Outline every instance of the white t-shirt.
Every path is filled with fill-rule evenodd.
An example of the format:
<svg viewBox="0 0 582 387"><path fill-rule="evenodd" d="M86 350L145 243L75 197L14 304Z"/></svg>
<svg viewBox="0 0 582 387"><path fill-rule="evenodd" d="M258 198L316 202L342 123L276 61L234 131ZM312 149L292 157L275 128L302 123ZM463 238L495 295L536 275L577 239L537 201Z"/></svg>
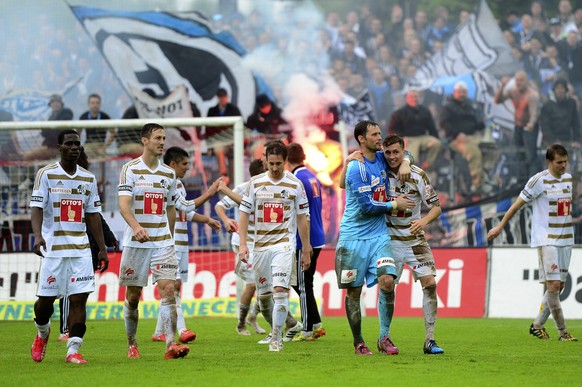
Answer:
<svg viewBox="0 0 582 387"><path fill-rule="evenodd" d="M304 214L309 215L309 205L303 185L299 179L286 170L283 178L275 183L268 175L268 172L253 177L249 182L240 206L240 210L250 214L254 212L255 216L255 234L254 251L263 251L272 246L284 243L296 245L297 221L297 215Z"/></svg>
<svg viewBox="0 0 582 387"><path fill-rule="evenodd" d="M101 211L101 205L95 175L77 165L75 174L71 175L67 174L59 162L48 165L38 171L35 180L30 203L30 207L35 207L43 209L42 235L46 243L46 257L78 257L91 255L86 225L86 213L97 213Z"/></svg>
<svg viewBox="0 0 582 387"><path fill-rule="evenodd" d="M571 210L572 210L572 176L566 172L559 178L553 177L547 169L531 177L520 194L521 198L528 203L532 202L533 210L533 217L531 223L531 247L548 246L548 245L559 246L570 246L574 244L574 239Z"/></svg>

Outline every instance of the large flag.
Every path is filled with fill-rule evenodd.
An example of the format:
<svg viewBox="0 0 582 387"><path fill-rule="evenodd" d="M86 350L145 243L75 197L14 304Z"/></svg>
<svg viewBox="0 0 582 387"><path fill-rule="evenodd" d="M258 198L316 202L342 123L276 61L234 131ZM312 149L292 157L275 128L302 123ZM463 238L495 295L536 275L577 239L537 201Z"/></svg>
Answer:
<svg viewBox="0 0 582 387"><path fill-rule="evenodd" d="M72 6L71 10L96 44L112 68L125 89L129 91L130 84L142 89L151 88L157 95L166 96L179 86L184 85L188 88L190 100L195 103L203 114L212 106L216 104L215 91L221 87L228 91L232 102L237 105L245 117L252 113L254 106L254 97L258 90L263 93L264 86L260 79L256 78L249 69L242 65L242 58L247 53L228 31L214 33L208 20L199 13L137 12L105 10Z"/></svg>
<svg viewBox="0 0 582 387"><path fill-rule="evenodd" d="M476 13L471 15L467 21L458 28L453 36L446 42L441 51L428 60L425 65L418 69L412 87L431 89L444 94L451 94L453 85L461 79L468 85L470 98L484 105L484 111L486 115L491 117L495 123L506 128L513 128L513 105L508 101L500 106L493 102L493 97L499 85L498 78L504 75L513 75L519 68L519 63L511 56L511 49L505 40L502 33L485 0L481 0Z"/></svg>

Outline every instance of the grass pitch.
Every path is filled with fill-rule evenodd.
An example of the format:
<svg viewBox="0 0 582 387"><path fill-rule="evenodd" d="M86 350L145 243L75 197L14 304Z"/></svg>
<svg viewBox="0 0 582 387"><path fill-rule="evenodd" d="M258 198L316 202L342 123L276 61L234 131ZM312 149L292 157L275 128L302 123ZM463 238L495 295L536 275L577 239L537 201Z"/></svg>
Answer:
<svg viewBox="0 0 582 387"><path fill-rule="evenodd" d="M547 384L571 386L582 385L582 378L579 366L582 355L582 342L559 342L551 319L547 325L551 340L543 341L528 334L530 320L498 319L464 319L442 318L437 321L436 339L439 345L446 350L444 355L430 356L422 354L424 334L423 320L419 318L394 318L391 336L401 352L396 356L379 355L375 348L378 332L378 318L364 317L363 334L374 356L356 356L353 351L351 335L346 318L323 318L328 335L314 342L285 343L283 352L270 353L267 346L255 344L262 336L254 334L248 338L235 334L235 318L205 318L187 319L187 325L199 335L186 358L175 360L164 360L164 343L151 343L155 320L141 320L138 331L141 359L128 359L123 321L89 321L82 352L88 365L65 364L66 344L57 341L58 321L52 321L53 333L50 338L45 358L42 363L32 362L30 349L35 333L33 322L0 322L0 386L143 386L182 385L211 386L311 386L422 385L470 386L474 385L501 386L509 385L528 386ZM582 339L582 320L569 320L567 325L573 335Z"/></svg>

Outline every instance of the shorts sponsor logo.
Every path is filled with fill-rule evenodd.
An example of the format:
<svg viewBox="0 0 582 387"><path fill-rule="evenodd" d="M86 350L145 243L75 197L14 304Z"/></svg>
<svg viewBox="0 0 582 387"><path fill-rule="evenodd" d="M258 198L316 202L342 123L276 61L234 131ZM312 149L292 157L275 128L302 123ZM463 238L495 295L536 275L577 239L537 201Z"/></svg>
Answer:
<svg viewBox="0 0 582 387"><path fill-rule="evenodd" d="M71 278L71 282L83 282L92 281L96 278L93 276L86 276L82 277L73 277Z"/></svg>
<svg viewBox="0 0 582 387"><path fill-rule="evenodd" d="M163 269L177 269L178 267L177 265L169 264L163 264L161 265L156 265L156 269L158 270Z"/></svg>
<svg viewBox="0 0 582 387"><path fill-rule="evenodd" d="M286 277L287 275L287 273L280 272L278 273L273 273L273 275L271 276L276 277Z"/></svg>
<svg viewBox="0 0 582 387"><path fill-rule="evenodd" d="M341 274L340 281L342 284L354 282L356 280L357 276L357 270L342 270Z"/></svg>
<svg viewBox="0 0 582 387"><path fill-rule="evenodd" d="M49 276L47 279L47 284L49 284L49 285L56 282L56 278L52 276Z"/></svg>
<svg viewBox="0 0 582 387"><path fill-rule="evenodd" d="M554 264L551 265L551 270L554 271L558 270L558 265Z"/></svg>
<svg viewBox="0 0 582 387"><path fill-rule="evenodd" d="M377 267L390 266L395 266L393 258L387 257L382 257L384 258L379 258L377 261Z"/></svg>
<svg viewBox="0 0 582 387"><path fill-rule="evenodd" d="M264 285L267 281L267 279L263 277L260 277L258 281L261 285Z"/></svg>
<svg viewBox="0 0 582 387"><path fill-rule="evenodd" d="M428 262L423 262L413 266L412 269L415 270L422 267L432 267L434 266L434 262L432 261L426 261Z"/></svg>
<svg viewBox="0 0 582 387"><path fill-rule="evenodd" d="M128 276L134 274L135 272L133 268L126 268L124 272L125 276Z"/></svg>

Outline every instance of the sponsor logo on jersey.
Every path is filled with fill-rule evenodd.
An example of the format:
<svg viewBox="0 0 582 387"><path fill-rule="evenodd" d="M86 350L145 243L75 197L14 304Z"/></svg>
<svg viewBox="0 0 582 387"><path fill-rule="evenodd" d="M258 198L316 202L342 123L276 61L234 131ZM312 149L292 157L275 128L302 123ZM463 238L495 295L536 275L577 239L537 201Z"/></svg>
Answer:
<svg viewBox="0 0 582 387"><path fill-rule="evenodd" d="M358 188L358 191L361 193L367 192L371 192L371 187L367 185L368 186L363 186Z"/></svg>
<svg viewBox="0 0 582 387"><path fill-rule="evenodd" d="M130 185L119 185L118 187L118 191L121 192L131 192L133 191L133 187Z"/></svg>
<svg viewBox="0 0 582 387"><path fill-rule="evenodd" d="M51 188L50 191L51 193L58 194L72 194L72 189L68 188ZM62 183L61 184L62 186Z"/></svg>
<svg viewBox="0 0 582 387"><path fill-rule="evenodd" d="M252 208L252 204L248 202L243 200L243 202L242 200L240 206L242 206L250 210Z"/></svg>
<svg viewBox="0 0 582 387"><path fill-rule="evenodd" d="M93 276L86 276L82 277L73 277L71 278L71 282L83 282L92 281L96 278Z"/></svg>
<svg viewBox="0 0 582 387"><path fill-rule="evenodd" d="M373 174L372 176L372 180L370 185L373 187L379 184L380 182L380 177L375 177Z"/></svg>
<svg viewBox="0 0 582 387"><path fill-rule="evenodd" d="M61 222L81 222L83 213L83 204L82 200L78 199L61 199L60 206L60 218Z"/></svg>
<svg viewBox="0 0 582 387"><path fill-rule="evenodd" d="M100 207L101 205L100 199L99 201L96 201L93 203L94 207Z"/></svg>
<svg viewBox="0 0 582 387"><path fill-rule="evenodd" d="M56 278L52 276L49 276L46 281L49 285L56 282Z"/></svg>
<svg viewBox="0 0 582 387"><path fill-rule="evenodd" d="M268 192L257 192L256 195L257 198L266 199L270 199L274 198L274 193Z"/></svg>
<svg viewBox="0 0 582 387"><path fill-rule="evenodd" d="M135 183L136 188L137 187L153 187L153 184L154 183L145 181L146 182L139 182L139 181Z"/></svg>
<svg viewBox="0 0 582 387"><path fill-rule="evenodd" d="M316 179L314 178L310 178L309 181L312 191L312 196L315 197L320 197L319 186Z"/></svg>
<svg viewBox="0 0 582 387"><path fill-rule="evenodd" d="M558 216L570 216L571 214L571 202L570 198L559 198L557 202L557 212Z"/></svg>
<svg viewBox="0 0 582 387"><path fill-rule="evenodd" d="M39 196L32 196L31 199L32 202L41 202L42 204L43 200L43 197Z"/></svg>
<svg viewBox="0 0 582 387"><path fill-rule="evenodd" d="M377 260L377 267L391 266L395 266L393 258L387 257L383 257L378 259Z"/></svg>
<svg viewBox="0 0 582 387"><path fill-rule="evenodd" d="M144 192L144 215L163 215L163 204L164 194L156 192Z"/></svg>
<svg viewBox="0 0 582 387"><path fill-rule="evenodd" d="M263 222L268 223L283 223L284 217L284 204L279 202L266 202L263 206Z"/></svg>

